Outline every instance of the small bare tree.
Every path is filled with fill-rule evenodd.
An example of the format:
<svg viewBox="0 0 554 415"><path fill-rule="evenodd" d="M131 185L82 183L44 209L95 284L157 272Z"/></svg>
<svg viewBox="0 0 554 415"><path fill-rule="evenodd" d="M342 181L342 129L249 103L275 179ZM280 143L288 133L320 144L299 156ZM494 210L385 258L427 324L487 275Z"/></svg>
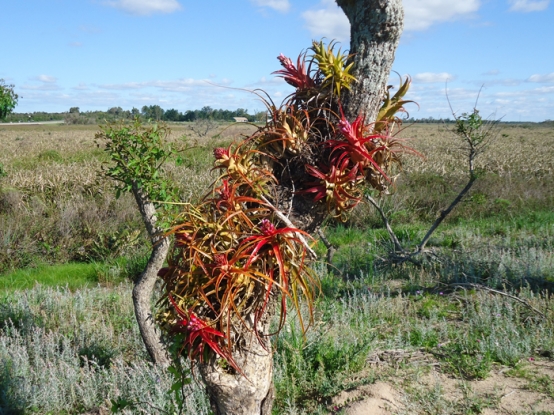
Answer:
<svg viewBox="0 0 554 415"><path fill-rule="evenodd" d="M425 247L432 235L445 219L467 194L479 176L475 164L476 158L484 152L497 135L499 120L491 120L483 119L477 108L478 96L472 112L456 115L448 100L455 123L453 134L460 142L459 150L466 160L468 181L446 209L442 210L425 235L413 251L406 250L401 244L393 230L379 202L368 194L365 198L376 208L382 219L395 250L390 253L390 260L395 263L408 261L415 262L418 255L426 252Z"/></svg>
<svg viewBox="0 0 554 415"><path fill-rule="evenodd" d="M215 131L218 127L218 123L211 118L203 118L195 120L191 123L190 129L196 133L200 138L204 138L210 134L210 132Z"/></svg>

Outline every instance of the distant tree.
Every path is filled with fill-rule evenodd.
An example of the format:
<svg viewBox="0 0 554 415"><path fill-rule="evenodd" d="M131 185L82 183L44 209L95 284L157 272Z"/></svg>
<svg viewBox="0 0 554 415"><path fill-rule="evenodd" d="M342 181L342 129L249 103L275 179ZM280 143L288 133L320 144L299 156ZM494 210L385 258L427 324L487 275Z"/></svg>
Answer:
<svg viewBox="0 0 554 415"><path fill-rule="evenodd" d="M232 116L239 117L244 117L249 118L248 110L242 108L238 108L238 109L234 111L234 115Z"/></svg>
<svg viewBox="0 0 554 415"><path fill-rule="evenodd" d="M112 116L114 117L118 117L122 115L124 111L123 110L121 107L113 107L109 109L108 109L107 113Z"/></svg>
<svg viewBox="0 0 554 415"><path fill-rule="evenodd" d="M183 115L181 118L181 121L185 121L190 122L195 121L197 117L196 114L196 112L191 110L187 110Z"/></svg>
<svg viewBox="0 0 554 415"><path fill-rule="evenodd" d="M143 106L141 111L143 116L147 119L155 120L158 121L162 119L163 118L164 110L158 105L151 105L149 106Z"/></svg>
<svg viewBox="0 0 554 415"><path fill-rule="evenodd" d="M170 109L165 111L163 116L163 120L168 121L179 121L181 116L181 114L178 110L174 109Z"/></svg>
<svg viewBox="0 0 554 415"><path fill-rule="evenodd" d="M4 120L7 115L11 113L17 104L19 96L14 91L14 85L5 83L4 79L0 79L0 120Z"/></svg>
<svg viewBox="0 0 554 415"><path fill-rule="evenodd" d="M209 119L207 118L213 119L215 110L212 107L208 106L204 106L199 110L195 110L195 118L198 119Z"/></svg>
<svg viewBox="0 0 554 415"><path fill-rule="evenodd" d="M140 114L140 110L138 108L134 107L133 107L131 111L131 115L134 117L139 116Z"/></svg>
<svg viewBox="0 0 554 415"><path fill-rule="evenodd" d="M253 118L255 122L264 122L267 120L268 116L268 112L266 111L259 111L254 114Z"/></svg>
<svg viewBox="0 0 554 415"><path fill-rule="evenodd" d="M69 113L72 114L79 114L80 112L80 111L79 107L72 107L69 109Z"/></svg>

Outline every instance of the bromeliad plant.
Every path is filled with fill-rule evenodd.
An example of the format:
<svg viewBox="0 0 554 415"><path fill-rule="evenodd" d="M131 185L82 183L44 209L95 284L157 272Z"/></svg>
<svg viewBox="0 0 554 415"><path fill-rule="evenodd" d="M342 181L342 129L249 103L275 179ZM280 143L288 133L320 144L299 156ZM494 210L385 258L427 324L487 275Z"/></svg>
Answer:
<svg viewBox="0 0 554 415"><path fill-rule="evenodd" d="M158 273L164 282L165 295L160 301L159 320L168 333L180 333L181 351L193 360L223 359L229 372L241 372L241 363L234 358L236 350L245 346L245 337L252 333L267 350L268 316L279 313L279 330L283 325L289 303L294 307L303 327L307 327L300 312L301 304L306 302L311 319L312 302L317 283L308 265L312 251L308 245L309 235L328 214L344 220L361 199L365 185L385 193L394 183L394 166L400 166L400 154L406 151L415 153L393 137L394 129L402 123L395 115L402 112L410 82L408 77L393 98L387 91L379 117L373 124L365 123L363 113L351 122L342 113L341 97L355 80L348 55L334 51L334 43L313 42L311 53L300 53L296 63L281 54L278 59L284 69L274 72L296 89L279 107L266 95L258 94L268 108L268 123L240 143L214 150L214 169L222 172L210 192L198 206L185 205L179 221L167 234L175 237L167 266Z"/></svg>

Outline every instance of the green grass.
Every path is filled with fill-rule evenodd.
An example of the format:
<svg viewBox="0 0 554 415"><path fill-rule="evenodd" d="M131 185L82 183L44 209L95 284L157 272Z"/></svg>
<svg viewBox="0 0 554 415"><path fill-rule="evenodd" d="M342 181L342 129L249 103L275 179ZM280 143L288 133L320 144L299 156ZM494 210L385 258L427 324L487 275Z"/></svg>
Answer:
<svg viewBox="0 0 554 415"><path fill-rule="evenodd" d="M145 269L149 256L148 252L137 252L133 255L123 256L107 261L101 262L80 263L76 262L72 263L52 265L39 265L38 267L22 269L0 274L0 291L28 290L38 285L46 287L66 287L71 290L81 289L93 287L99 284L106 286L112 286L125 281L131 281L138 277Z"/></svg>
<svg viewBox="0 0 554 415"><path fill-rule="evenodd" d="M38 284L49 287L67 287L72 290L80 288L95 286L99 282L98 273L98 265L91 263L68 263L70 264L48 265L43 265L36 268L17 270L0 275L0 291L10 291L31 289Z"/></svg>
<svg viewBox="0 0 554 415"><path fill-rule="evenodd" d="M174 380L169 373L151 364L139 334L133 311L130 283L126 283L113 287L94 287L74 291L67 288L52 288L39 286L20 292L0 292L0 414L72 414L95 413L102 407L101 413L109 413L110 400L123 399L132 402L140 402L139 407L142 411L125 411L126 415L133 413L172 414L179 411L167 394ZM209 413L207 399L197 382L184 386L185 402L184 413L205 415Z"/></svg>

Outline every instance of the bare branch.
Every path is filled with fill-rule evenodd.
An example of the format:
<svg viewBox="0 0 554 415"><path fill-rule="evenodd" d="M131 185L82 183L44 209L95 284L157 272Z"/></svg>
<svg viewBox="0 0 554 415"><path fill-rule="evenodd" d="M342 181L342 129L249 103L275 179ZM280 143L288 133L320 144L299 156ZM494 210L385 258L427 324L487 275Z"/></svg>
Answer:
<svg viewBox="0 0 554 415"><path fill-rule="evenodd" d="M503 291L493 289L489 287L484 286L480 284L470 283L456 283L454 284L450 284L450 286L455 287L469 287L493 293L507 297L521 303L533 311L538 314L543 318L546 318L546 315L534 307L526 301L516 296L507 293Z"/></svg>
<svg viewBox="0 0 554 415"><path fill-rule="evenodd" d="M385 214L381 207L374 198L369 195L365 195L366 199L376 208L380 215L382 219L388 233L395 248L395 251L400 252L405 252L397 237L389 223L388 219Z"/></svg>

